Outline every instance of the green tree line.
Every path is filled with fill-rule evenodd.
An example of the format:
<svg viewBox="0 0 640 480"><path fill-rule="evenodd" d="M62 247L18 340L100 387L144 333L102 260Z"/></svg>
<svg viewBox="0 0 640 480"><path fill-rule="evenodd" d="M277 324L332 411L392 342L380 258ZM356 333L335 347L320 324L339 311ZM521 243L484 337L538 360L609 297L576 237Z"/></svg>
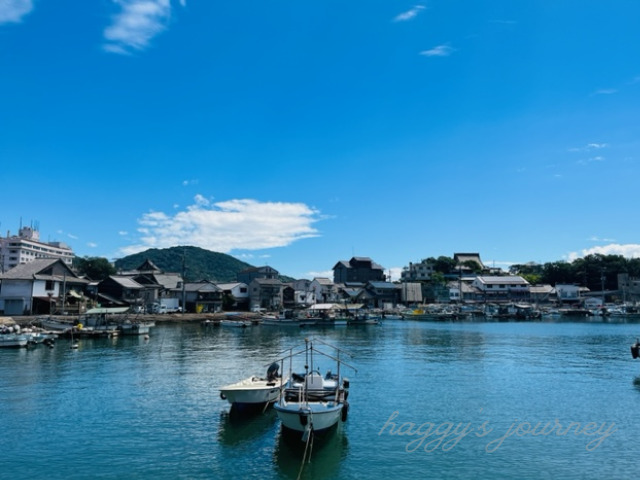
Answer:
<svg viewBox="0 0 640 480"><path fill-rule="evenodd" d="M510 267L509 273L521 276L532 284L574 284L584 286L593 291L608 290L614 290L618 289L617 274L626 272L631 277L640 277L640 258L626 258L620 255L613 255L591 254L571 262L563 261L550 262L542 264L531 263L523 264L515 264ZM433 264L436 274L432 276L434 283L440 283L444 281L444 275L449 275L457 273L459 267L453 258L442 256L437 258L431 257L426 260ZM481 269L479 265L471 260L463 264L475 273L480 273Z"/></svg>

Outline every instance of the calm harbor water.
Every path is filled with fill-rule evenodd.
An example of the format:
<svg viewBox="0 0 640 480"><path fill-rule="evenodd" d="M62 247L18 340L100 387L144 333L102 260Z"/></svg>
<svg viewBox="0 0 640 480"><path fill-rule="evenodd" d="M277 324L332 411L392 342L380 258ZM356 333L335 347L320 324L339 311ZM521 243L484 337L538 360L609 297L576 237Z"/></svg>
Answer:
<svg viewBox="0 0 640 480"><path fill-rule="evenodd" d="M156 326L149 339L132 337L104 340L81 340L78 351L69 349L69 342L60 339L54 349L0 350L0 445L2 478L103 479L153 478L158 479L296 479L301 468L301 450L282 439L278 420L273 409L246 420L229 415L228 404L219 398L219 387L254 374L264 375L268 364L284 350L302 344L305 337L315 337L354 353L348 361L358 370L347 374L351 380L349 420L312 451L311 462L304 466L301 479L463 478L622 478L633 474L638 461L637 428L640 423L640 361L632 359L628 347L640 334L640 324L559 322L511 323L448 323L389 321L382 325L305 330L262 326L245 329L203 327L198 324ZM317 359L322 371L334 367L329 361Z"/></svg>

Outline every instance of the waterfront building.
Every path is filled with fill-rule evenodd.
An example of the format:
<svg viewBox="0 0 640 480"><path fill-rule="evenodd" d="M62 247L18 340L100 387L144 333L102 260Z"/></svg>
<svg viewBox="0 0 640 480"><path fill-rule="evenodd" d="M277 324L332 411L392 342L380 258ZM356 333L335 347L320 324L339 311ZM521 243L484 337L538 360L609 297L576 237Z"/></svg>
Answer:
<svg viewBox="0 0 640 480"><path fill-rule="evenodd" d="M640 301L640 278L630 277L628 273L619 273L617 276L618 288L623 304L628 302L633 303Z"/></svg>
<svg viewBox="0 0 640 480"><path fill-rule="evenodd" d="M130 278L142 286L140 304L146 306L147 310L154 304L160 303L164 299L178 299L181 307L184 293L182 275L178 273L164 272L151 261L146 259L138 268L130 271L119 272L119 276Z"/></svg>
<svg viewBox="0 0 640 480"><path fill-rule="evenodd" d="M367 257L354 257L347 261L340 261L333 267L335 284L341 283L356 282L366 283L372 281L386 281L383 268Z"/></svg>
<svg viewBox="0 0 640 480"><path fill-rule="evenodd" d="M368 300L368 306L372 308L383 308L383 306L388 305L395 307L400 301L401 291L400 286L390 282L376 281L374 282L368 282L365 286L365 291L369 293L370 297Z"/></svg>
<svg viewBox="0 0 640 480"><path fill-rule="evenodd" d="M465 302L475 302L484 300L484 293L470 282L457 280L448 282L447 285L449 293L449 301L454 303Z"/></svg>
<svg viewBox="0 0 640 480"><path fill-rule="evenodd" d="M97 290L97 297L96 301L103 307L137 306L142 307L151 302L153 288L146 288L131 277L119 275L112 275L98 283ZM145 302L145 291L149 297Z"/></svg>
<svg viewBox="0 0 640 480"><path fill-rule="evenodd" d="M315 293L312 287L313 282L307 279L300 279L286 283L283 293L283 303L286 308L295 308L300 307L305 308L316 303L316 298Z"/></svg>
<svg viewBox="0 0 640 480"><path fill-rule="evenodd" d="M86 305L83 293L85 287L90 281L78 277L68 265L61 259L40 258L16 266L7 272L0 275L1 288L0 293L0 310L5 315L26 315L63 313L67 312L82 313Z"/></svg>
<svg viewBox="0 0 640 480"><path fill-rule="evenodd" d="M247 284L240 282L233 282L229 283L217 283L216 286L222 290L223 299L228 299L222 302L229 302L229 305L223 305L224 309L241 310L248 310L249 306L249 287Z"/></svg>
<svg viewBox="0 0 640 480"><path fill-rule="evenodd" d="M185 294L185 312L206 313L220 312L223 308L223 302L224 290L219 286L209 281L202 281L200 282L186 282L184 286ZM236 302L229 301L231 304Z"/></svg>
<svg viewBox="0 0 640 480"><path fill-rule="evenodd" d="M555 301L556 289L552 285L546 284L541 285L530 285L529 289L530 297L530 301L535 304L544 304L551 303Z"/></svg>
<svg viewBox="0 0 640 480"><path fill-rule="evenodd" d="M572 303L576 303L580 302L581 298L581 293L583 290L583 288L577 285L569 284L556 284L555 287L558 301L563 302Z"/></svg>
<svg viewBox="0 0 640 480"><path fill-rule="evenodd" d="M423 303L422 284L414 282L403 282L400 287L401 302L405 305L412 305L419 304Z"/></svg>
<svg viewBox="0 0 640 480"><path fill-rule="evenodd" d="M270 311L279 311L283 306L283 295L284 285L279 279L267 278L255 278L249 285L249 290L250 306L251 310L264 309Z"/></svg>
<svg viewBox="0 0 640 480"><path fill-rule="evenodd" d="M480 293L485 301L493 301L528 300L529 294L529 282L520 276L477 276L472 283L472 284Z"/></svg>
<svg viewBox="0 0 640 480"><path fill-rule="evenodd" d="M73 259L75 255L71 248L62 242L41 242L38 229L30 226L20 227L18 235L12 235L8 231L6 237L0 237L0 273L6 272L18 265L28 263L38 259L61 259L67 266L71 267Z"/></svg>
<svg viewBox="0 0 640 480"><path fill-rule="evenodd" d="M315 277L309 287L315 299L315 303L331 303L339 300L338 298L334 283L329 278L323 277Z"/></svg>

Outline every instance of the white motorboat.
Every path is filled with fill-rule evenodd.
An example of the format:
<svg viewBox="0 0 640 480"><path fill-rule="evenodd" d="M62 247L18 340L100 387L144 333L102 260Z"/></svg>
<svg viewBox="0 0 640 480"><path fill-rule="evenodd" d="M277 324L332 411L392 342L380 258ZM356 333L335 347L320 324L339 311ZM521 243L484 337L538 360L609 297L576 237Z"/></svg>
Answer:
<svg viewBox="0 0 640 480"><path fill-rule="evenodd" d="M299 437L304 441L308 441L310 435L321 434L326 432L337 426L340 421L346 421L349 407L347 400L349 391L349 380L341 377L340 370L342 365L350 366L339 359L341 350L334 347L338 352L337 358L317 350L313 345L312 341L305 340L305 350L284 357L290 359L296 355L305 354L305 375L292 374L279 401L275 403L274 407L281 422L284 431ZM313 358L314 352L337 361L337 374L328 373L324 376L317 370L313 369Z"/></svg>
<svg viewBox="0 0 640 480"><path fill-rule="evenodd" d="M41 317L38 320L42 329L49 331L56 332L68 332L74 327L74 323L72 321L68 320L57 319L52 317Z"/></svg>
<svg viewBox="0 0 640 480"><path fill-rule="evenodd" d="M273 363L268 369L266 378L254 376L247 378L235 383L225 386L220 389L220 396L223 400L227 400L232 406L239 407L252 407L264 408L278 399L287 380L278 374L279 367L277 363Z"/></svg>
<svg viewBox="0 0 640 480"><path fill-rule="evenodd" d="M150 333L150 329L155 326L155 322L125 322L118 325L118 330L124 335L146 335Z"/></svg>
<svg viewBox="0 0 640 480"><path fill-rule="evenodd" d="M25 334L15 333L0 333L0 348L18 348L27 347L29 337Z"/></svg>

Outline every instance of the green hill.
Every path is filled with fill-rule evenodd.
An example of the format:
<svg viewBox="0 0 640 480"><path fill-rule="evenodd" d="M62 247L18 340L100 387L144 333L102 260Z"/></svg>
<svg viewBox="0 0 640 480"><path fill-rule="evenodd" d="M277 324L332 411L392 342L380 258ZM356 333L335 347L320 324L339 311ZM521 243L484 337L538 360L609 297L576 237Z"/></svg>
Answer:
<svg viewBox="0 0 640 480"><path fill-rule="evenodd" d="M165 272L182 273L183 269L183 257L184 259L184 276L186 281L193 281L208 280L216 282L235 282L237 273L248 268L253 268L250 264L243 262L229 255L210 251L198 247L184 246L161 249L151 249L116 260L115 265L116 269L120 271L134 270L146 260L153 262L157 267Z"/></svg>
<svg viewBox="0 0 640 480"><path fill-rule="evenodd" d="M162 249L151 249L135 254L124 257L115 261L115 266L118 271L134 270L146 260L150 260L160 269L165 272L182 273L183 269L183 257L184 259L184 277L187 282L193 281L208 280L215 282L235 282L237 278L237 273L248 268L254 268L250 264L243 262L229 255L191 246L181 246ZM281 280L285 282L294 279L281 275Z"/></svg>

